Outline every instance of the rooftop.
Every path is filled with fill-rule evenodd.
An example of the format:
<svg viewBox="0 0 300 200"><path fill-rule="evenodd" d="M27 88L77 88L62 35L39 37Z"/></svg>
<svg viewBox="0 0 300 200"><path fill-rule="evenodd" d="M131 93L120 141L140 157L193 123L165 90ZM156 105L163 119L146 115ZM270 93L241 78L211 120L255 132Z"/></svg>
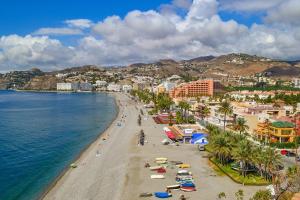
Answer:
<svg viewBox="0 0 300 200"><path fill-rule="evenodd" d="M273 122L272 125L273 127L280 128L294 128L294 124L290 122L280 121L275 121L277 122Z"/></svg>

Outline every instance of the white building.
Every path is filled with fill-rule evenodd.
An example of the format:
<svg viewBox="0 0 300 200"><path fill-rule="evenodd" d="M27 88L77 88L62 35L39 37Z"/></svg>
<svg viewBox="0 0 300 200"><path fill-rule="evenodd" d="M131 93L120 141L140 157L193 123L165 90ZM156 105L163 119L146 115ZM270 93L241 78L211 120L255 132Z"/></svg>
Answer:
<svg viewBox="0 0 300 200"><path fill-rule="evenodd" d="M79 89L79 83L57 83L57 90L60 91L75 91Z"/></svg>
<svg viewBox="0 0 300 200"><path fill-rule="evenodd" d="M107 85L107 82L105 81L97 80L95 84L95 86L99 87L103 87Z"/></svg>
<svg viewBox="0 0 300 200"><path fill-rule="evenodd" d="M130 85L123 85L122 88L123 92L128 92L132 90L132 86Z"/></svg>
<svg viewBox="0 0 300 200"><path fill-rule="evenodd" d="M93 87L91 83L86 82L84 83L80 83L79 87L80 91L92 91Z"/></svg>
<svg viewBox="0 0 300 200"><path fill-rule="evenodd" d="M294 87L296 88L300 88L300 78L294 78L293 81Z"/></svg>
<svg viewBox="0 0 300 200"><path fill-rule="evenodd" d="M121 90L121 85L116 84L112 83L111 83L107 86L107 90L109 91L116 92L120 92Z"/></svg>
<svg viewBox="0 0 300 200"><path fill-rule="evenodd" d="M162 83L162 84L165 88L167 92L176 87L176 83L173 83L171 82L166 81Z"/></svg>

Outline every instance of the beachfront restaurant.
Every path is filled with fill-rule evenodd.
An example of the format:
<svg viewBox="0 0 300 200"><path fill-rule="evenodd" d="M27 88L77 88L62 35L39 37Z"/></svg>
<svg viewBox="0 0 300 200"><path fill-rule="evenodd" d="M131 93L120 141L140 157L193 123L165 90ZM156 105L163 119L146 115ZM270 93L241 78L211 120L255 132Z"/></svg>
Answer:
<svg viewBox="0 0 300 200"><path fill-rule="evenodd" d="M183 125L174 125L170 127L169 128L172 133L176 138L179 142L180 141L185 144L196 144L195 141L198 141L198 143L202 141L205 143L208 140L203 136L206 136L206 134L204 134L204 130L200 125L196 124L185 124Z"/></svg>

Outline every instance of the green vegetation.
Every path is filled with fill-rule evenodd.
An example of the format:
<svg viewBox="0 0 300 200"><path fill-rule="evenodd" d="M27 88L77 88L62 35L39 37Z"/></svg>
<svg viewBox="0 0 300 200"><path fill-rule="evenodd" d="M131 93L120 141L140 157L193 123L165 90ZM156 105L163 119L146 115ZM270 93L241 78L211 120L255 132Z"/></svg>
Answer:
<svg viewBox="0 0 300 200"><path fill-rule="evenodd" d="M275 148L282 149L294 149L296 147L296 143L292 142L288 142L284 143L277 142L275 143L270 143L270 146Z"/></svg>
<svg viewBox="0 0 300 200"><path fill-rule="evenodd" d="M209 138L208 136L209 143L206 147L207 150L211 152L213 157L212 160L222 171L233 179L237 182L247 184L263 184L270 183L272 177L276 177L276 173L281 162L281 156L275 153L274 149L270 148L264 148L258 147L248 140L245 136L241 134L237 134L227 131L223 131L216 127L209 125L207 128L209 132Z"/></svg>
<svg viewBox="0 0 300 200"><path fill-rule="evenodd" d="M211 159L212 162L219 167L222 172L228 176L234 181L240 184L249 185L266 185L270 184L270 181L267 180L260 176L256 174L250 174L244 177L245 176L241 176L239 172L235 170L233 170L229 164L225 165L220 164L220 162L216 159Z"/></svg>
<svg viewBox="0 0 300 200"><path fill-rule="evenodd" d="M268 200L272 199L272 196L269 190L259 190L259 191L255 193L255 195L251 198L249 199L252 200Z"/></svg>
<svg viewBox="0 0 300 200"><path fill-rule="evenodd" d="M233 127L234 130L239 132L240 134L245 133L246 133L246 132L249 128L250 127L246 124L246 120L243 118L238 118L236 122Z"/></svg>
<svg viewBox="0 0 300 200"><path fill-rule="evenodd" d="M153 93L148 90L132 90L131 93L132 96L136 97L141 101L147 104L151 103L151 101L154 105L154 106L153 110L149 111L148 114L152 115L156 114L160 111L161 112L168 112L169 114L169 124L172 124L172 121L174 117L171 113L171 107L174 103L170 97L167 94L161 93L157 95ZM176 123L180 124L183 123L195 123L196 121L193 115L188 115L188 111L192 108L191 107L187 102L183 101L181 101L178 106L181 110L176 112Z"/></svg>
<svg viewBox="0 0 300 200"><path fill-rule="evenodd" d="M266 86L262 87L244 86L230 86L225 88L227 92L228 91L241 91L245 90L252 91L272 91L276 90L293 91L300 91L300 89L290 86L284 86L277 85L273 86Z"/></svg>
<svg viewBox="0 0 300 200"><path fill-rule="evenodd" d="M209 107L205 105L204 108L202 108L198 111L200 116L202 119L203 120L210 115L211 112Z"/></svg>
<svg viewBox="0 0 300 200"><path fill-rule="evenodd" d="M274 106L280 106L275 102L279 100L282 101L284 101L285 104L288 105L294 106L296 108L297 103L300 102L300 94L286 94L283 92L280 93L275 93L275 94L273 98L270 94L266 99L260 99L258 95L254 95L254 98L246 97L246 100L253 100L259 103L267 104L268 103L274 103ZM239 100L237 99L231 98L232 101ZM225 97L229 97L227 96L225 95ZM300 89L297 90L300 91Z"/></svg>
<svg viewBox="0 0 300 200"><path fill-rule="evenodd" d="M226 127L226 123L227 115L228 115L232 114L233 110L232 106L231 106L229 101L225 100L226 101L222 101L220 105L220 107L218 111L222 114L224 115L224 128L223 126L224 132Z"/></svg>

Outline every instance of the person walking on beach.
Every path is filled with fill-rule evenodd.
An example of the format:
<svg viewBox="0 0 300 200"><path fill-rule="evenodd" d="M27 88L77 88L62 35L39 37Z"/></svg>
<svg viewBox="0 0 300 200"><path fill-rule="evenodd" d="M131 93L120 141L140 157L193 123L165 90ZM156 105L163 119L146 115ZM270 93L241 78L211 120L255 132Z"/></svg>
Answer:
<svg viewBox="0 0 300 200"><path fill-rule="evenodd" d="M179 200L186 200L186 197L182 194L181 193Z"/></svg>

